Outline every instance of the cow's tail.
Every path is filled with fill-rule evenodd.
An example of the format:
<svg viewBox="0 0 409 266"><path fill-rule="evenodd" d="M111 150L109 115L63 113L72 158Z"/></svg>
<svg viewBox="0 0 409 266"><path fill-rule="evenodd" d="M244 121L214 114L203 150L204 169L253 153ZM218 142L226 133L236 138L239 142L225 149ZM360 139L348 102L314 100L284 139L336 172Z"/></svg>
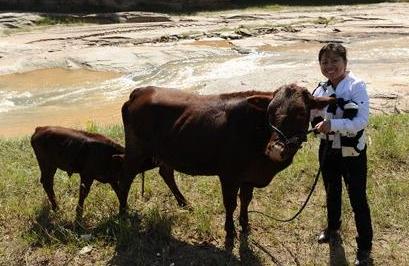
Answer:
<svg viewBox="0 0 409 266"><path fill-rule="evenodd" d="M41 134L43 127L36 127L34 132L30 139L30 143L34 151L37 160L39 160L39 155L40 157L39 150L43 142L42 140L44 139L43 134Z"/></svg>
<svg viewBox="0 0 409 266"><path fill-rule="evenodd" d="M140 150L140 148L137 144L134 127L132 121L132 117L129 108L141 90L137 89L132 92L128 101L124 103L121 110L124 129L125 141L125 150L124 173L125 178L123 182L131 182L135 176L142 168L142 165L136 166L142 162L142 158L137 154ZM142 173L142 183L141 192L143 197L144 191L144 172L140 172Z"/></svg>
<svg viewBox="0 0 409 266"><path fill-rule="evenodd" d="M129 143L130 131L130 127L131 125L129 117L129 112L128 108L130 104L131 100L128 100L128 101L124 103L121 110L123 123L124 128L125 142L125 148L128 147Z"/></svg>
<svg viewBox="0 0 409 266"><path fill-rule="evenodd" d="M132 126L130 121L129 112L128 108L131 100L128 100L128 101L124 103L121 110L124 129L125 147L125 160L124 165L127 170L129 169L129 161L131 153L128 151L132 150L132 141L131 143L132 136L132 132L131 128Z"/></svg>
<svg viewBox="0 0 409 266"><path fill-rule="evenodd" d="M32 136L31 137L30 142L33 148L35 147L32 145L36 145L35 143L37 142L38 136L41 129L42 131L43 127L36 127L34 132Z"/></svg>
<svg viewBox="0 0 409 266"><path fill-rule="evenodd" d="M124 103L121 110L124 129L125 139L125 156L128 162L131 162L135 163L134 159L140 159L139 156L135 156L135 153L140 153L140 148L138 144L138 140L136 138L135 130L134 125L130 109L131 106L137 98L145 93L145 90L150 87L141 87L143 88L138 88L133 91L130 95L129 100Z"/></svg>

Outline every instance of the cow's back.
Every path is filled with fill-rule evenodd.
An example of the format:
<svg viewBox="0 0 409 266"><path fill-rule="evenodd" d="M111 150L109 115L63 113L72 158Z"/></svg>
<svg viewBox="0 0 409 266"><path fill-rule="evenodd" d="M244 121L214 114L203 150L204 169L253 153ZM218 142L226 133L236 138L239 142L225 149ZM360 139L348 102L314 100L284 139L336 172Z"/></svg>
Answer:
<svg viewBox="0 0 409 266"><path fill-rule="evenodd" d="M215 95L205 96L188 93L173 89L149 87L135 89L129 100L123 105L122 112L125 130L126 148L126 158L134 163L142 158L152 156L166 163L176 170L190 174L215 175L230 171L241 171L252 161L264 156L262 149L267 140L268 132L253 130L259 127L265 128L265 112L250 112L246 100L247 94L241 93L226 95Z"/></svg>

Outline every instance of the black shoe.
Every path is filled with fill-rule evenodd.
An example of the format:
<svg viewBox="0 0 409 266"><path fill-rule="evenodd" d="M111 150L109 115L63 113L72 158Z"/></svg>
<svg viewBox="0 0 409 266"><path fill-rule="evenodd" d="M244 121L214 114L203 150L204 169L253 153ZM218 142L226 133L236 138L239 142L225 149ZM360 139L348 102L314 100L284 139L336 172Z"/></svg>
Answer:
<svg viewBox="0 0 409 266"><path fill-rule="evenodd" d="M373 260L371 257L371 251L358 249L357 254L354 265L364 266L369 265L373 265Z"/></svg>
<svg viewBox="0 0 409 266"><path fill-rule="evenodd" d="M331 230L325 229L319 234L318 238L318 242L319 244L328 243L331 241L340 241L341 239L341 238L337 230Z"/></svg>

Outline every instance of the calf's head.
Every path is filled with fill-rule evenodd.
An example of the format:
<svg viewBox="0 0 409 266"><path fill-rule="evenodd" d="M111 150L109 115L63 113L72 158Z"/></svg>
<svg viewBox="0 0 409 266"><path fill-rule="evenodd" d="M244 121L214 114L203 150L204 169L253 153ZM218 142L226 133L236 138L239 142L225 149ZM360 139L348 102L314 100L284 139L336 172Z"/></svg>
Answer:
<svg viewBox="0 0 409 266"><path fill-rule="evenodd" d="M334 98L326 97L315 97L311 95L306 88L301 87L293 84L280 87L274 94L267 107L267 123L271 131L271 137L267 144L265 153L271 160L279 162L291 160L301 146L302 142L306 141L309 123L311 109L321 109L334 100Z"/></svg>

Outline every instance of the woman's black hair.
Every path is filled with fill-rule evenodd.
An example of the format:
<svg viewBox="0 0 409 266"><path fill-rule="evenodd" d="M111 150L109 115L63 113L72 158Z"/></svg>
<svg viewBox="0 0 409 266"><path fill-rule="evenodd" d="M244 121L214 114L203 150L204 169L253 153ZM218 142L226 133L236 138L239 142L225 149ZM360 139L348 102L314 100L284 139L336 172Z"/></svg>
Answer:
<svg viewBox="0 0 409 266"><path fill-rule="evenodd" d="M322 57L324 54L325 53L330 52L341 57L346 63L347 61L347 51L345 47L341 44L337 43L329 43L325 45L320 49L318 57L320 63L322 58Z"/></svg>

